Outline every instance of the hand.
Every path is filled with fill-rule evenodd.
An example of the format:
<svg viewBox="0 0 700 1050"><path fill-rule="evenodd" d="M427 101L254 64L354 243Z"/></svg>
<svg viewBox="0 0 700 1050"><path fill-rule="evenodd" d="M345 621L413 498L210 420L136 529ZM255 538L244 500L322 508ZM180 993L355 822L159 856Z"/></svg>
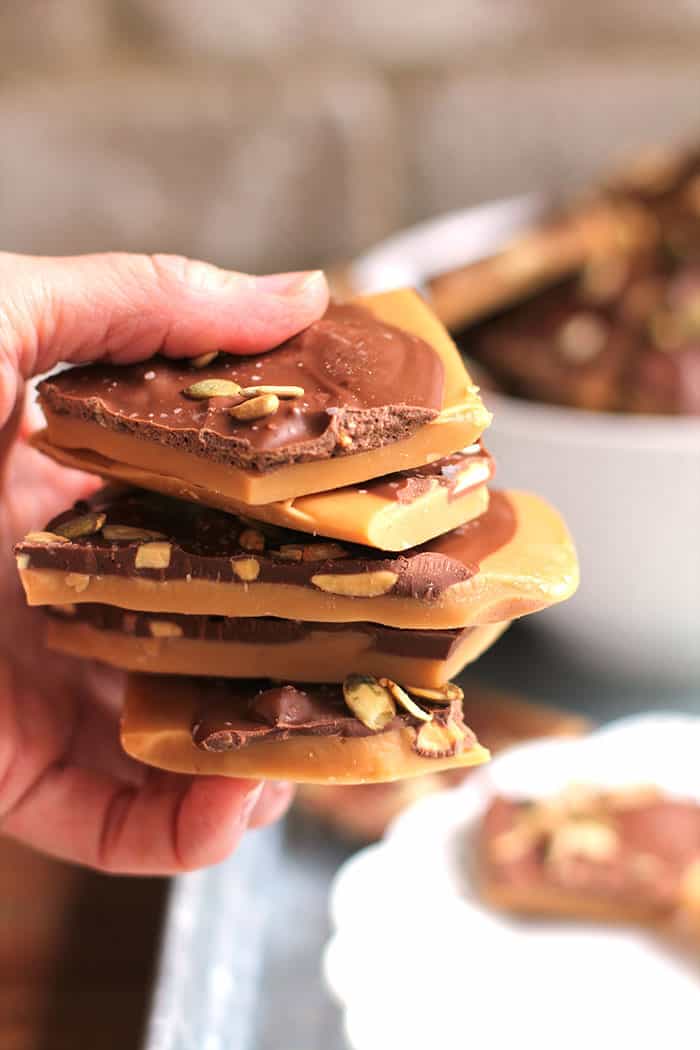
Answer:
<svg viewBox="0 0 700 1050"><path fill-rule="evenodd" d="M324 312L328 296L325 278L318 272L256 278L173 256L106 255L65 259L36 259L0 253L0 830L48 853L109 872L171 874L216 862L229 853L246 827L264 823L283 813L290 798L289 786L217 777L190 777L153 770L132 761L121 751L118 738L118 704L123 676L106 668L50 653L44 648L42 612L25 606L12 554L12 544L30 529L42 528L49 517L95 487L96 481L83 474L61 469L23 443L24 382L63 361L84 362L102 358L119 364L142 360L157 352L173 357L192 356L216 349L232 352L264 352L305 327Z"/></svg>

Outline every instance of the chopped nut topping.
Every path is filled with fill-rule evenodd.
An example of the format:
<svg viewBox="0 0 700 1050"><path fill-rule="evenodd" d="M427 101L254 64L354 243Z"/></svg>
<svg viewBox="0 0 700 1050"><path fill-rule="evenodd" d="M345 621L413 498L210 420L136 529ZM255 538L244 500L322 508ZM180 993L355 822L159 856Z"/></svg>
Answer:
<svg viewBox="0 0 700 1050"><path fill-rule="evenodd" d="M464 694L462 689L454 683L446 683L443 687L433 689L410 686L405 687L411 694L420 698L447 703L463 700Z"/></svg>
<svg viewBox="0 0 700 1050"><path fill-rule="evenodd" d="M396 709L389 691L384 687L372 676L367 675L351 674L345 680L343 684L343 692L346 703L356 717L369 729L377 732L383 730L396 715Z"/></svg>
<svg viewBox="0 0 700 1050"><path fill-rule="evenodd" d="M52 532L43 531L29 532L25 537L24 542L29 543L43 545L50 545L56 543L65 543L69 542L68 538Z"/></svg>
<svg viewBox="0 0 700 1050"><path fill-rule="evenodd" d="M170 563L172 551L172 547L170 543L157 542L147 542L138 547L135 556L135 569L164 569L168 567Z"/></svg>
<svg viewBox="0 0 700 1050"><path fill-rule="evenodd" d="M581 313L574 316L564 323L558 332L557 345L561 354L569 363L580 365L588 363L603 350L607 342L608 330L606 325L594 315Z"/></svg>
<svg viewBox="0 0 700 1050"><path fill-rule="evenodd" d="M241 390L240 385L234 381L217 378L211 378L198 381L187 388L183 391L184 395L192 399L199 400L204 400L216 397L236 397L240 396Z"/></svg>
<svg viewBox="0 0 700 1050"><path fill-rule="evenodd" d="M568 821L553 831L549 844L547 854L547 862L556 866L573 858L578 858L595 862L603 862L609 860L615 853L618 847L619 839L614 829L601 821L580 819Z"/></svg>
<svg viewBox="0 0 700 1050"><path fill-rule="evenodd" d="M250 421L266 417L275 413L279 407L279 398L274 394L264 394L264 395L253 397L233 407L229 410L229 414L235 419L239 421Z"/></svg>
<svg viewBox="0 0 700 1050"><path fill-rule="evenodd" d="M206 367L214 361L218 355L218 351L214 351L202 354L196 357L189 359L190 366L198 369Z"/></svg>
<svg viewBox="0 0 700 1050"><path fill-rule="evenodd" d="M90 576L82 573L71 572L66 575L65 580L66 585L78 593L80 593L86 590L90 582Z"/></svg>
<svg viewBox="0 0 700 1050"><path fill-rule="evenodd" d="M111 524L102 527L102 534L105 539L111 542L136 542L163 539L165 539L165 535L155 530L141 528L125 525Z"/></svg>
<svg viewBox="0 0 700 1050"><path fill-rule="evenodd" d="M238 539L239 544L244 550L262 552L265 548L265 536L261 531L251 528L246 528L241 533Z"/></svg>
<svg viewBox="0 0 700 1050"><path fill-rule="evenodd" d="M398 703L410 714L421 721L428 722L432 720L432 714L425 711L417 705L403 689L397 683L390 679L383 677L379 679L379 684L388 689L394 700Z"/></svg>
<svg viewBox="0 0 700 1050"><path fill-rule="evenodd" d="M236 558L231 561L233 572L242 580L246 582L251 582L258 578L260 571L260 566L258 561L254 558Z"/></svg>
<svg viewBox="0 0 700 1050"><path fill-rule="evenodd" d="M376 597L386 594L392 590L398 580L398 574L389 570L378 570L373 572L346 574L316 574L311 579L311 583L324 592L341 596L358 597Z"/></svg>
<svg viewBox="0 0 700 1050"><path fill-rule="evenodd" d="M180 625L171 621L159 620L151 620L149 623L149 630L151 635L155 638L165 638L182 637L183 631Z"/></svg>
<svg viewBox="0 0 700 1050"><path fill-rule="evenodd" d="M414 745L414 750L423 757L434 758L451 757L460 752L464 747L465 734L453 720L449 719L445 726L434 720L424 723L418 731Z"/></svg>
<svg viewBox="0 0 700 1050"><path fill-rule="evenodd" d="M339 544L331 543L318 543L305 545L302 550L302 561L315 561L336 560L345 558L349 556L349 552Z"/></svg>
<svg viewBox="0 0 700 1050"><path fill-rule="evenodd" d="M57 534L71 540L91 535L99 531L106 521L106 515L103 513L89 513L66 521L56 528Z"/></svg>
<svg viewBox="0 0 700 1050"><path fill-rule="evenodd" d="M255 397L265 395L273 395L280 399L292 399L304 396L304 388L297 386L284 386L265 385L241 388L241 394L245 397Z"/></svg>

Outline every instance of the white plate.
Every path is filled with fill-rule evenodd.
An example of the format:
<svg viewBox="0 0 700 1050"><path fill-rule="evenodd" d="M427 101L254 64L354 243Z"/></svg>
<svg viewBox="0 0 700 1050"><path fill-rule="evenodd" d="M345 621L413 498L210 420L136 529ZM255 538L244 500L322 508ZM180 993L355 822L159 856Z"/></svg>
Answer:
<svg viewBox="0 0 700 1050"><path fill-rule="evenodd" d="M353 1050L461 1050L475 1046L482 1050L535 1047L539 1050L579 1050L632 1046L637 1050L657 1050L660 1043L681 1050L697 1050L698 973L644 931L564 922L520 921L482 908L465 874L469 859L469 837L493 792L533 798L557 792L574 780L610 786L653 781L669 794L700 799L697 757L700 752L700 718L657 714L623 720L580 741L545 741L525 744L499 756L456 789L421 800L399 817L383 842L356 855L338 873L331 896L331 915L336 932L325 952L324 971L329 987L344 1008L347 1039Z"/></svg>

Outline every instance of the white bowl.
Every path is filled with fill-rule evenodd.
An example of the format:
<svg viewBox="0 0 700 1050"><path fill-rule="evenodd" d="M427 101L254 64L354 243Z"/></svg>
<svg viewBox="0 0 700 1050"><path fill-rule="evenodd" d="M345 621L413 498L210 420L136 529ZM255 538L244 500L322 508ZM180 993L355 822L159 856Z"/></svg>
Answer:
<svg viewBox="0 0 700 1050"><path fill-rule="evenodd" d="M459 787L418 801L395 821L382 843L360 852L340 869L331 892L331 913L335 934L325 952L324 971L328 987L343 1006L346 1034L352 1050L420 1049L459 1050L472 1046L493 1050L533 1046L540 1050L589 1050L594 1046L654 1050L661 1043L683 1050L697 1047L698 970L644 931L570 922L524 921L494 912L482 906L467 875L471 834L494 792L517 797L541 797L557 792L573 781L615 786L653 781L669 794L700 799L697 771L700 719L669 715L652 715L623 720L580 741L538 741L513 748L473 774Z"/></svg>
<svg viewBox="0 0 700 1050"><path fill-rule="evenodd" d="M497 462L497 485L532 489L551 500L563 514L574 536L581 563L581 587L572 600L537 617L537 623L545 628L583 664L597 671L679 684L700 679L700 420L663 417L633 417L549 406L488 393L485 398L495 417L485 439Z"/></svg>
<svg viewBox="0 0 700 1050"><path fill-rule="evenodd" d="M485 438L497 461L497 484L532 489L549 498L562 511L572 531L581 558L582 582L577 597L535 618L587 668L616 677L652 679L670 686L700 681L700 421L680 418L640 417L585 412L487 394L485 398L495 415ZM422 287L430 277L498 250L509 237L528 226L547 204L543 196L529 195L444 215L404 231L373 248L351 268L354 286L372 292L409 283Z"/></svg>

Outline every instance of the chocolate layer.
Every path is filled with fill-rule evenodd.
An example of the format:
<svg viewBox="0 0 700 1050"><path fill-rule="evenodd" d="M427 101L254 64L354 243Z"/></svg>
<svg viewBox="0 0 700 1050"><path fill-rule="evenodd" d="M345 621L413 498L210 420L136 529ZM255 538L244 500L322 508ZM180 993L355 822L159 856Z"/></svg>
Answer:
<svg viewBox="0 0 700 1050"><path fill-rule="evenodd" d="M450 630L406 630L365 622L346 624L320 623L265 617L232 617L136 612L105 605L85 603L68 607L47 608L48 615L87 624L99 630L120 632L140 637L152 637L158 632L150 625L168 623L178 626L180 637L217 642L239 642L272 646L289 644L300 640L315 632L362 633L371 637L373 650L419 659L446 660L463 638L474 631L473 627Z"/></svg>
<svg viewBox="0 0 700 1050"><path fill-rule="evenodd" d="M286 739L294 735L350 737L365 737L410 726L418 728L424 723L403 710L380 731L370 730L352 714L344 701L342 685L297 685L264 681L214 681L201 682L202 701L192 723L192 739L197 746L207 751L225 751L237 749L253 741ZM441 705L420 701L424 710L431 712L436 723L443 726L452 721L465 733L465 748L475 743L475 736L463 725L461 701Z"/></svg>
<svg viewBox="0 0 700 1050"><path fill-rule="evenodd" d="M288 464L325 459L374 449L406 438L441 412L444 393L444 366L438 353L420 338L378 320L362 306L331 304L323 318L270 353L244 356L221 354L209 366L198 368L160 357L132 366L91 365L72 369L42 382L39 399L52 411L192 453L216 462L263 472ZM304 395L280 401L277 411L262 419L244 421L233 418L228 411L244 399L224 396L195 401L184 393L193 383L209 379L230 380L245 388L264 386L302 387Z"/></svg>
<svg viewBox="0 0 700 1050"><path fill-rule="evenodd" d="M307 536L257 523L254 528L237 517L156 494L133 489L119 490L109 486L50 521L46 531L54 534L77 517L90 513L106 516L100 531L67 541L25 538L15 549L17 554L27 556L30 567L85 575L139 577L156 580L200 579L251 587L260 582L317 588L314 578L393 573L395 580L382 576L382 593L427 602L437 600L446 589L477 574L482 560L505 545L515 533L516 517L509 499L501 493L493 493L486 514L444 535L400 554L389 554L358 546L310 542ZM101 529L116 525L136 527L145 533L142 539L107 540ZM142 550L149 540L146 529L161 534L158 538L161 569L149 567ZM251 546L251 530L257 542Z"/></svg>

